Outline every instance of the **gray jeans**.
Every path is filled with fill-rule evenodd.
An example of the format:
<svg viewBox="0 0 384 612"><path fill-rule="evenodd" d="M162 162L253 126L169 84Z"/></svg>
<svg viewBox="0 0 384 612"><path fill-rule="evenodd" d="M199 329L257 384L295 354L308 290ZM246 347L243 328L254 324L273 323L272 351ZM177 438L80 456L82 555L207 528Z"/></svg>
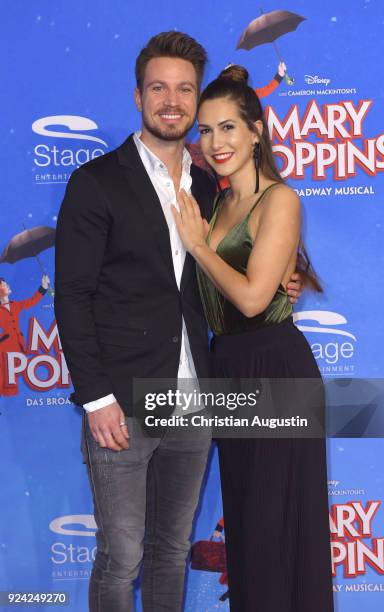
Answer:
<svg viewBox="0 0 384 612"><path fill-rule="evenodd" d="M146 437L138 422L132 418L126 418L130 436L130 449L119 452L101 448L92 437L86 419L84 419L83 444L93 496L95 518L98 528L97 535L97 552L91 576L89 594L90 612L130 612L134 611L133 594L133 583L142 565L142 600L144 612L179 612L182 608L186 561L190 548L189 540L210 444L209 430L202 431L199 438L189 439L176 439L167 431L159 438Z"/></svg>

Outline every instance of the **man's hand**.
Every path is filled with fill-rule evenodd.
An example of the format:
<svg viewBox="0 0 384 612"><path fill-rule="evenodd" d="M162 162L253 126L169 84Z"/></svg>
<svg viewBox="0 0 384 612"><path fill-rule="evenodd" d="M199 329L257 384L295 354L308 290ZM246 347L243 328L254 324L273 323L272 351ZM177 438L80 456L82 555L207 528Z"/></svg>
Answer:
<svg viewBox="0 0 384 612"><path fill-rule="evenodd" d="M41 281L41 285L43 288L43 289L47 290L50 284L50 280L48 276L45 273L42 277Z"/></svg>
<svg viewBox="0 0 384 612"><path fill-rule="evenodd" d="M291 276L289 281L287 285L287 293L289 297L291 304L296 304L301 296L303 288L303 281L299 272L294 272Z"/></svg>
<svg viewBox="0 0 384 612"><path fill-rule="evenodd" d="M92 435L96 441L101 447L110 449L116 451L120 451L124 449L128 449L129 445L128 441L129 437L128 427L125 423L125 416L118 403L115 402L105 407L88 413L88 419L89 425Z"/></svg>

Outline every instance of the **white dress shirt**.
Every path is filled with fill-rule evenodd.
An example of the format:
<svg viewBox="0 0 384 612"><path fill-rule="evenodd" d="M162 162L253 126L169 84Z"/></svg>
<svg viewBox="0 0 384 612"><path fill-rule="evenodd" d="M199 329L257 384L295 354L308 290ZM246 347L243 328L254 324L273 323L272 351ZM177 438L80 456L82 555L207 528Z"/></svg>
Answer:
<svg viewBox="0 0 384 612"><path fill-rule="evenodd" d="M173 266L177 285L179 290L186 252L178 233L174 218L171 209L172 204L178 208L177 200L173 181L169 174L166 166L140 139L141 131L134 134L133 139L141 159L159 199L168 227L172 254ZM178 379L185 379L196 378L196 373L184 319L182 319L182 332L178 374ZM184 147L182 161L182 171L180 187L190 194L192 181L190 170L192 160L188 151ZM89 412L106 406L116 401L114 394L109 395L83 405L85 410Z"/></svg>

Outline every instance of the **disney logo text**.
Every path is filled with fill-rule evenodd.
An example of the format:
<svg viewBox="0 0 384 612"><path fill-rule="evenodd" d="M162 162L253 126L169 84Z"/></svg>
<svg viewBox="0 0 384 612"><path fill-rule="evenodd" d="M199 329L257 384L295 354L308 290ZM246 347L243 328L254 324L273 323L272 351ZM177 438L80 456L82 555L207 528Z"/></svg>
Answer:
<svg viewBox="0 0 384 612"><path fill-rule="evenodd" d="M304 79L307 84L325 84L327 87L331 80L332 79L322 78L321 78L317 75L313 76L311 75L305 75Z"/></svg>

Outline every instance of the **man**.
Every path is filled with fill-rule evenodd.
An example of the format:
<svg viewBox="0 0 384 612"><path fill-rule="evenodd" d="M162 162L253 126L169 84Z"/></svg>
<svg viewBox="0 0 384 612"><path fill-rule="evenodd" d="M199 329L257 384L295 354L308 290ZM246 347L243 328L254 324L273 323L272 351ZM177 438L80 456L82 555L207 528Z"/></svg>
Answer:
<svg viewBox="0 0 384 612"><path fill-rule="evenodd" d="M181 611L186 560L189 550L189 538L210 442L208 432L199 439L176 440L165 432L161 438L147 438L132 415L132 377L181 378L207 377L210 371L206 324L199 297L193 260L185 251L179 238L171 212L171 205L176 204L179 189L191 190L208 219L216 187L201 169L191 165L191 159L184 147L185 136L194 123L199 90L206 61L205 50L190 37L178 32L167 32L152 38L136 59L136 105L142 116L142 129L130 137L116 150L86 164L72 174L59 216L57 229L55 309L61 340L75 390L74 400L88 411L84 432L88 468L93 494L97 526L97 552L90 584L90 611L95 612L127 612L133 610L132 584L143 564L142 599L145 612Z"/></svg>
<svg viewBox="0 0 384 612"><path fill-rule="evenodd" d="M10 385L7 379L8 368L7 357L7 352L26 352L25 342L23 333L20 328L19 321L21 312L38 304L47 291L49 286L49 277L46 275L42 275L41 284L37 291L29 298L18 301L10 300L9 297L12 291L10 286L4 278L0 278L0 396L8 396L17 395L18 391L18 383Z"/></svg>

